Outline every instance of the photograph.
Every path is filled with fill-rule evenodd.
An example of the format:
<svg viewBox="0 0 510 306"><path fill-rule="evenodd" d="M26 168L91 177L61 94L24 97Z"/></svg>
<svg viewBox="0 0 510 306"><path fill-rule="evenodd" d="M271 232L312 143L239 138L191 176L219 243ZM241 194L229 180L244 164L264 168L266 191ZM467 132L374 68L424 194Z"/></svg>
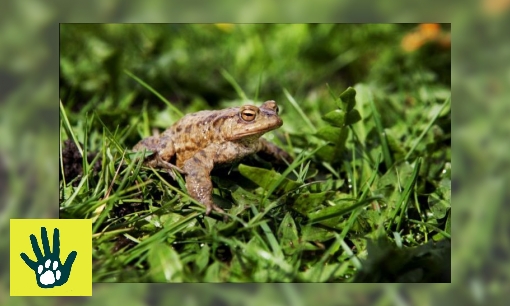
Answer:
<svg viewBox="0 0 510 306"><path fill-rule="evenodd" d="M92 283L451 283L451 23L274 23L151 23L60 23L59 28L58 80L59 100L59 221L86 220L70 230L31 230L50 252L48 240L60 241L62 259L51 259L63 272L47 263L45 280L36 278L40 287L74 281L71 266L91 255ZM19 265L29 265L36 274L38 265L30 252ZM75 240L93 249L80 251L69 247ZM30 240L27 233L24 246L30 248ZM64 264L67 254L73 259Z"/></svg>

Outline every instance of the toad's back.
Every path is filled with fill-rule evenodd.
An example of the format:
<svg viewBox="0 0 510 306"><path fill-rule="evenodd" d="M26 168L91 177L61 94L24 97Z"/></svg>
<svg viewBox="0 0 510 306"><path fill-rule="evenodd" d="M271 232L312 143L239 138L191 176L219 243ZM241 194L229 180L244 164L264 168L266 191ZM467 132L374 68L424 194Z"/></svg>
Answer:
<svg viewBox="0 0 510 306"><path fill-rule="evenodd" d="M160 141L173 146L173 151L176 155L176 163L179 167L186 160L190 158L197 152L205 148L212 143L222 143L228 141L232 130L232 122L237 120L233 118L238 115L239 107L221 110L212 110L200 111L195 113L189 114L183 117L163 133L160 137Z"/></svg>

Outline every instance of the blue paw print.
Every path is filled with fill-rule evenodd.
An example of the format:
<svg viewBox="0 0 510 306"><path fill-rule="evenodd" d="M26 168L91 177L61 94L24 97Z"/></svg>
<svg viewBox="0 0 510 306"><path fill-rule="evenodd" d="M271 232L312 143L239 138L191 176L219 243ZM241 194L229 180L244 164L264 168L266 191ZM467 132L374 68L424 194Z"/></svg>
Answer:
<svg viewBox="0 0 510 306"><path fill-rule="evenodd" d="M72 265L77 255L76 251L71 252L62 266L60 259L60 249L59 230L54 228L53 239L53 252L51 252L48 239L47 232L45 227L41 227L41 237L44 254L42 254L34 234L30 235L30 238L33 250L37 258L37 261L31 261L25 253L21 253L20 256L29 267L35 272L37 284L41 288L52 288L56 286L60 286L66 283L70 275Z"/></svg>

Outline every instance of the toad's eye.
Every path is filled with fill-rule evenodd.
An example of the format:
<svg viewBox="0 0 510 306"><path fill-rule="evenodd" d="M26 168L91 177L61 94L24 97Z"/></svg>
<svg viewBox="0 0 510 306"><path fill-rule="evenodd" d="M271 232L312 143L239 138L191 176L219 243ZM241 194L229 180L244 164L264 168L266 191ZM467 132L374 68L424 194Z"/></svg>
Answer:
<svg viewBox="0 0 510 306"><path fill-rule="evenodd" d="M277 105L275 109L276 114L280 113L279 112L279 108Z"/></svg>
<svg viewBox="0 0 510 306"><path fill-rule="evenodd" d="M252 121L254 120L256 116L256 112L254 110L248 109L246 109L241 112L241 118L246 121Z"/></svg>

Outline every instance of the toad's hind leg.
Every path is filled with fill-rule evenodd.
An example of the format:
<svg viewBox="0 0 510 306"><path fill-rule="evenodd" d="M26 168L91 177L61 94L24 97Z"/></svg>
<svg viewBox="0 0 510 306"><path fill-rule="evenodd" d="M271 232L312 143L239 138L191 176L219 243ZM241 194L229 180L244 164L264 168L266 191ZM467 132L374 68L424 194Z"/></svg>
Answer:
<svg viewBox="0 0 510 306"><path fill-rule="evenodd" d="M212 195L213 187L210 175L210 173L214 166L213 160L207 157L207 152L205 149L198 152L191 158L186 161L183 166L183 169L186 174L186 187L189 195L203 204L206 208L206 215L210 214L211 210L214 210L221 213L225 213L222 209L215 205L212 199Z"/></svg>
<svg viewBox="0 0 510 306"><path fill-rule="evenodd" d="M173 170L174 170L184 175L184 171L175 165L167 161L172 159L175 154L172 144L164 135L160 137L156 136L151 136L141 140L139 143L134 146L133 151L141 151L145 150L154 152L154 155L148 156L145 162L146 165L153 168L159 168L166 169L173 179L176 180Z"/></svg>

